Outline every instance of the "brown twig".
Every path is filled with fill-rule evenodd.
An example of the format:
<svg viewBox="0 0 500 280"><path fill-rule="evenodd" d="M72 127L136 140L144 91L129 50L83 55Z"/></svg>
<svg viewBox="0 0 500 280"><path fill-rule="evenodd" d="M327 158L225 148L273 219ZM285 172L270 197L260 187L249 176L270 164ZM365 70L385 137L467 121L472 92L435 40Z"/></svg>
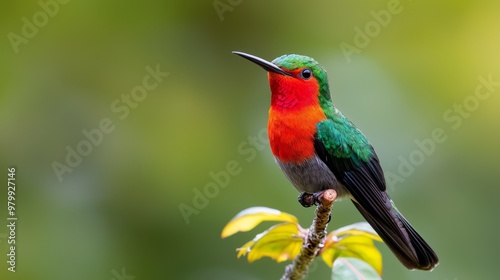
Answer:
<svg viewBox="0 0 500 280"><path fill-rule="evenodd" d="M315 212L316 216L313 221L308 234L304 242L301 250L298 256L294 259L293 263L287 266L284 274L281 278L281 280L299 280L303 278L307 272L309 266L323 245L326 234L326 229L329 219L332 205L337 196L336 190L328 189L321 194L318 199L320 203L317 207Z"/></svg>

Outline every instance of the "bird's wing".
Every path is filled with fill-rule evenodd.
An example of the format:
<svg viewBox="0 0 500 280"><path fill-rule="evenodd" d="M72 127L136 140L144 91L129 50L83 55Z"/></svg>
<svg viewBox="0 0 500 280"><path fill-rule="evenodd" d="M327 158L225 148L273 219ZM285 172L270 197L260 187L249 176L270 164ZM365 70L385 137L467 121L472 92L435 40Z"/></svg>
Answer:
<svg viewBox="0 0 500 280"><path fill-rule="evenodd" d="M317 129L314 141L316 152L320 159L324 161L330 169L341 182L355 180L363 180L363 183L369 183L366 188L374 189L374 192L383 192L386 188L384 175L377 156L374 150L365 137L353 124L346 120L335 121L330 118L317 124ZM346 186L348 189L352 186Z"/></svg>
<svg viewBox="0 0 500 280"><path fill-rule="evenodd" d="M385 191L386 187L382 169L375 151L364 136L353 124L346 120L336 120L328 119L318 123L314 141L317 156L325 163L352 196L353 203L372 226L403 263L409 267L418 262L415 250L411 244L407 228L412 228L402 223L399 213Z"/></svg>
<svg viewBox="0 0 500 280"><path fill-rule="evenodd" d="M351 195L356 206L362 213L365 216L365 212L369 213L371 217L365 217L368 220L372 219L376 223L384 222L383 227L399 232L402 227L394 212L390 201L385 191L386 189L384 175L377 156L374 150L365 137L353 124L346 120L336 121L329 119L318 123L314 143L317 155L329 168L335 176L345 187Z"/></svg>

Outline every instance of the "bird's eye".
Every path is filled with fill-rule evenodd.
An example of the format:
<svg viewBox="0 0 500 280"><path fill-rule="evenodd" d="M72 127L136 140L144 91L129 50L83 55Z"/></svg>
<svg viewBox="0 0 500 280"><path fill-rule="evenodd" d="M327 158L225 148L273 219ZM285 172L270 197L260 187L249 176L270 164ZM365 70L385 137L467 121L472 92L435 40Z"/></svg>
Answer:
<svg viewBox="0 0 500 280"><path fill-rule="evenodd" d="M300 77L307 80L307 79L311 78L312 74L312 71L308 68L304 69L300 72Z"/></svg>

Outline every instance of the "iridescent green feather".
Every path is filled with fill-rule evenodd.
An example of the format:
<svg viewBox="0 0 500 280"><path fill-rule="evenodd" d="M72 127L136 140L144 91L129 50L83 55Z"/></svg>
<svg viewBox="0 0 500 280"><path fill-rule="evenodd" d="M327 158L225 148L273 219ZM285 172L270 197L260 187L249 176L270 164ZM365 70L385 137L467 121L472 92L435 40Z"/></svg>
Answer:
<svg viewBox="0 0 500 280"><path fill-rule="evenodd" d="M317 124L317 137L319 141L321 141L330 155L339 158L352 159L358 166L361 162L359 161L367 162L372 158L373 154L371 146L363 134L344 117L344 118L337 117L337 118L325 120Z"/></svg>

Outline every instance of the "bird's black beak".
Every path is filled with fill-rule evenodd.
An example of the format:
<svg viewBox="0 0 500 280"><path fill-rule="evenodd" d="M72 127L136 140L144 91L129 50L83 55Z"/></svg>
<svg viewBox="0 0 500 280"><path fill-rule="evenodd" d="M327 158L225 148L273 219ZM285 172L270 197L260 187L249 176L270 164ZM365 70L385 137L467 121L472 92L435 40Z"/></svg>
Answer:
<svg viewBox="0 0 500 280"><path fill-rule="evenodd" d="M280 68L274 64L261 58L245 53L236 51L232 52L232 53L240 56L250 61L255 63L260 66L267 71L272 72L279 74L288 76L292 76L293 75L289 73Z"/></svg>

